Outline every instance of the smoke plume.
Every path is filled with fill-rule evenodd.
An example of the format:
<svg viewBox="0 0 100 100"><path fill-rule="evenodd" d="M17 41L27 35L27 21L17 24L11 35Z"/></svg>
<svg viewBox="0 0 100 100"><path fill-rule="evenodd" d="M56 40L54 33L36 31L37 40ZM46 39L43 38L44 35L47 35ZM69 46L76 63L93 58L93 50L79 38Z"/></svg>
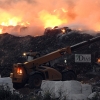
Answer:
<svg viewBox="0 0 100 100"><path fill-rule="evenodd" d="M2 25L6 24L4 23L5 21L7 25L9 21L11 18L10 24L11 26L14 19L14 21L16 20L18 25L21 23L25 23L23 24L29 23L25 26L28 26L28 29L27 29L23 32L18 33L13 31L12 29L8 30L6 30L12 34L17 35L42 35L45 28L48 27L54 27L55 25L62 26L68 26L72 28L78 28L92 30L100 31L100 0L0 0L0 24Z"/></svg>

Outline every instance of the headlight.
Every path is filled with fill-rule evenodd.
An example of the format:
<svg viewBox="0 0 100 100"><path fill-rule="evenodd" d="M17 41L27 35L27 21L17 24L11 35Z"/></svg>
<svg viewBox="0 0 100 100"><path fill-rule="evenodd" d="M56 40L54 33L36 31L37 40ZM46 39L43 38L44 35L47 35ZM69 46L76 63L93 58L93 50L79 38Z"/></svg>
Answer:
<svg viewBox="0 0 100 100"><path fill-rule="evenodd" d="M98 57L97 62L100 63L100 58L99 59Z"/></svg>
<svg viewBox="0 0 100 100"><path fill-rule="evenodd" d="M67 63L67 60L64 60L65 63Z"/></svg>
<svg viewBox="0 0 100 100"><path fill-rule="evenodd" d="M22 75L23 73L23 72L22 68L18 67L17 70L17 74Z"/></svg>
<svg viewBox="0 0 100 100"><path fill-rule="evenodd" d="M23 56L26 56L26 53L23 53Z"/></svg>

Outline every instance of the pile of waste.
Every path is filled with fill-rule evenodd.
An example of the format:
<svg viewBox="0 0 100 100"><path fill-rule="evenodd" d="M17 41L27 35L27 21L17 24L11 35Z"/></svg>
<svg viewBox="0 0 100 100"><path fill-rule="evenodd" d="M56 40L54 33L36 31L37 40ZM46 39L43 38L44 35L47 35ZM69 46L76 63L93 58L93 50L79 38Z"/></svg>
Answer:
<svg viewBox="0 0 100 100"><path fill-rule="evenodd" d="M51 52L67 46L70 46L77 43L87 40L96 36L98 35L91 35L85 32L75 31L74 30L64 34L61 33L53 34L50 31L51 34L47 34L35 37L29 35L27 36L22 37L18 36L14 36L10 34L6 33L2 34L0 34L0 53L0 73L2 77L9 77L9 73L12 71L12 67L14 63L21 63L26 61L26 59L22 56L23 52L29 52L31 49L34 52L40 52L41 55L47 54ZM87 69L84 71L89 70L91 70L91 63L90 65L84 64L75 64L73 58L75 53L94 53L96 51L100 51L100 41L96 43L93 43L92 45L84 47L82 50L78 50L74 52L68 57L69 61L67 62L71 63L72 66L74 66L74 68L79 68L80 71L80 65L82 69L83 67L86 67L85 68L81 70ZM63 60L64 58L58 60L61 60L59 61L63 63Z"/></svg>

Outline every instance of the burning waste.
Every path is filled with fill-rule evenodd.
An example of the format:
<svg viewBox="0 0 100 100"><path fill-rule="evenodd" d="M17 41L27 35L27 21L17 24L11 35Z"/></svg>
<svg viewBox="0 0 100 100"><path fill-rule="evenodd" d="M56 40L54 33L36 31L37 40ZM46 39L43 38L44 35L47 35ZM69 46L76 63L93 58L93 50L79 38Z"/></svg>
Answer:
<svg viewBox="0 0 100 100"><path fill-rule="evenodd" d="M44 30L44 28L58 26L67 26L76 29L81 30L85 29L86 30L91 30L100 31L100 16L99 11L100 5L99 7L100 1L100 0L94 0L96 1L90 0L68 0L58 0L60 1L51 0L49 1L45 0L39 1L41 0L19 0L21 1L13 0L0 0L0 34L8 32L9 33L15 35L23 36L24 35L34 35L32 36L38 35L42 35Z"/></svg>

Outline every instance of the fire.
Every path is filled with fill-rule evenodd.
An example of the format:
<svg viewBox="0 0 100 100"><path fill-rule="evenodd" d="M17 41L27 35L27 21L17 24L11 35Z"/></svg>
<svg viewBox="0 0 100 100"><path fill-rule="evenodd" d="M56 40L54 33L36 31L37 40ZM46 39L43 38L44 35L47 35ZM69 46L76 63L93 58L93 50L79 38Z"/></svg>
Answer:
<svg viewBox="0 0 100 100"><path fill-rule="evenodd" d="M8 32L13 33L19 33L20 32L20 28L23 27L29 26L31 24L27 21L25 21L21 18L23 17L19 15L17 16L13 15L14 10L13 12L12 10L12 13L8 11L8 12L0 8L0 14L1 12L0 19L0 34L7 32L10 33ZM15 12L16 12L16 11L15 10ZM19 26L21 27L18 27Z"/></svg>
<svg viewBox="0 0 100 100"><path fill-rule="evenodd" d="M42 10L38 13L39 19L42 23L41 22L41 26L45 27L44 28L50 27L54 28L52 27L58 26L64 24L66 24L68 21L68 19L61 16L63 16L69 11L64 8L59 8L61 9L56 9L51 12L49 12L46 10ZM12 31L13 29L10 27L8 26L13 26L14 27L18 26L18 25L22 27L27 27L31 25L29 24L34 22L29 22L28 20L24 21L21 16L16 16L16 17L11 14L6 12L7 13L2 14L0 21L0 34L6 32L10 32L8 30ZM15 30L19 33L20 31L20 29Z"/></svg>
<svg viewBox="0 0 100 100"><path fill-rule="evenodd" d="M26 19L25 13L28 13L26 12L25 11L24 16L21 14L15 16L14 14L14 10L11 11L13 12L8 12L1 9L0 8L0 13L1 11L2 15L0 15L0 34L7 32L13 32L17 33L15 31L20 34L20 28L23 27L29 27L30 25L31 24L38 26L37 23L44 28L50 27L54 28L52 27L58 26L63 24L67 24L68 20L67 17L64 17L67 13L69 11L62 7L58 9L59 8L57 8L53 10L53 8L51 11L45 10L38 10L40 11L36 13L38 18L38 19L34 21L34 15L33 17L33 21L32 19L31 21L32 17L28 15L27 20L23 18L25 17ZM20 10L20 12L24 13L23 12L23 11ZM20 26L19 29L17 26ZM17 27L18 28L15 28L13 27ZM26 5L26 4L24 1L25 5ZM18 9L18 8L16 5L17 9ZM38 35L40 34L35 34Z"/></svg>
<svg viewBox="0 0 100 100"><path fill-rule="evenodd" d="M1 22L1 25L4 26L12 26L10 25L15 26L16 26L20 20L19 18L14 18L16 17L9 19L5 22Z"/></svg>
<svg viewBox="0 0 100 100"><path fill-rule="evenodd" d="M96 24L98 25L95 25L95 29L94 30L96 31L100 31L100 24Z"/></svg>
<svg viewBox="0 0 100 100"><path fill-rule="evenodd" d="M64 13L65 11L65 13L69 11L67 10L66 10L63 8L61 8Z"/></svg>
<svg viewBox="0 0 100 100"><path fill-rule="evenodd" d="M100 4L100 0L76 0L57 0L59 1L53 0L0 0L0 34L6 32L10 33L15 35L16 31L15 33L16 26L18 29L19 25L21 27L27 27L24 32L20 31L20 27L17 32L21 32L17 34L20 35L42 35L44 31L44 28L50 27L61 26L70 27L71 29L73 28L78 30L78 28L84 30L82 29L89 30L93 30L100 31ZM9 26L13 26L14 28L15 29L11 29ZM8 29L10 28L10 30Z"/></svg>
<svg viewBox="0 0 100 100"><path fill-rule="evenodd" d="M9 13L10 12L5 12L0 9L0 11L2 14L0 16L0 25L5 26L15 26L20 22L22 21L21 17L16 17Z"/></svg>
<svg viewBox="0 0 100 100"><path fill-rule="evenodd" d="M54 27L54 26L58 26L66 23L67 24L67 21L68 21L67 18L63 18L63 17L61 17L61 13L63 12L64 13L68 12L63 7L61 11L57 12L57 9L53 10L54 13L51 13L44 10L39 13L40 19L44 25L44 28L47 28L47 27ZM63 11L61 12L61 11ZM57 12L57 13L56 12ZM63 16L63 15L62 16Z"/></svg>
<svg viewBox="0 0 100 100"><path fill-rule="evenodd" d="M56 12L61 10L61 11L65 13L69 11L64 8L60 8L59 10L57 9L53 10L53 12Z"/></svg>
<svg viewBox="0 0 100 100"><path fill-rule="evenodd" d="M13 29L13 28L19 25L21 27L18 29L14 31L19 32L20 32L20 28L22 27L26 27L30 25L30 23L28 22L23 22L21 18L19 17L13 17L9 18L5 16L4 15L5 18L0 20L0 34L7 32L9 32L9 30L14 30ZM11 28L12 26L12 29Z"/></svg>
<svg viewBox="0 0 100 100"><path fill-rule="evenodd" d="M45 27L44 28L50 27L54 28L52 27L58 26L63 24L67 24L68 20L67 17L64 17L67 13L69 11L62 7L58 9L55 9L50 12L46 10L41 10L38 14L39 19L37 20L41 21L38 23L42 25L41 26ZM26 20L22 19L22 16L14 16L8 12L4 12L1 17L0 22L0 34L7 32L14 32L20 34L20 30L21 32L20 28L23 27L29 27L31 23L34 23L27 20L25 21ZM34 36L38 36L40 34L37 34ZM21 27L16 27L19 26ZM63 29L62 31L64 31Z"/></svg>
<svg viewBox="0 0 100 100"><path fill-rule="evenodd" d="M82 31L82 29L80 28L76 30Z"/></svg>
<svg viewBox="0 0 100 100"><path fill-rule="evenodd" d="M61 29L62 33L65 33L67 31L65 29Z"/></svg>
<svg viewBox="0 0 100 100"><path fill-rule="evenodd" d="M2 28L0 28L0 34L2 34Z"/></svg>

